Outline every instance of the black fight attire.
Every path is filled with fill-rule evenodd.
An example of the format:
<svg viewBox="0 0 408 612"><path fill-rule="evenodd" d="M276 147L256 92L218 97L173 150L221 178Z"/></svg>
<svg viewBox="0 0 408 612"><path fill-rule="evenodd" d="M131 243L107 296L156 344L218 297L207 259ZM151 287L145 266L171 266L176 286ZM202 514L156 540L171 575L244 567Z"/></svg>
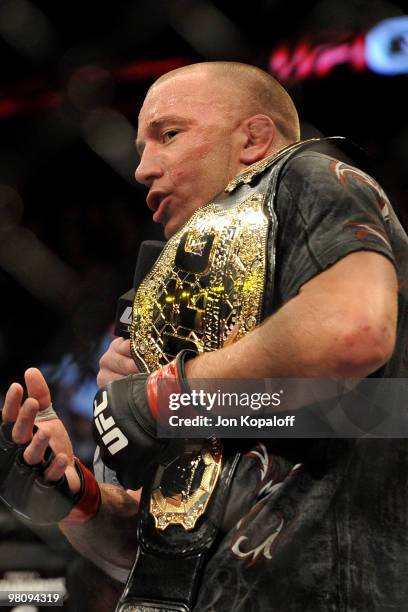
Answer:
<svg viewBox="0 0 408 612"><path fill-rule="evenodd" d="M233 479L221 531L222 536L205 567L194 610L198 612L401 612L408 610L408 486L408 443L406 439L264 440L243 453ZM374 377L407 377L408 293L408 240L384 193L373 179L359 170L325 155L304 149L291 158L282 170L275 199L277 226L274 311L295 296L303 284L354 251L375 251L387 257L397 268L400 288L397 344L391 360L375 373ZM101 465L97 463L95 472L107 481L112 481L108 470L101 476Z"/></svg>

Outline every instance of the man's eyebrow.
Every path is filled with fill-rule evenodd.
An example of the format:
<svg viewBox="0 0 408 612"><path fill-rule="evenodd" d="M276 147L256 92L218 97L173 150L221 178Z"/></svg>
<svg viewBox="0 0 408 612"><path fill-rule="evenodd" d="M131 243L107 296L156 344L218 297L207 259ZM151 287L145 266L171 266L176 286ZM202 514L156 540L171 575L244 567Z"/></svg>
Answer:
<svg viewBox="0 0 408 612"><path fill-rule="evenodd" d="M152 121L147 124L147 130L151 132L160 129L164 125L169 123L174 122L181 126L186 126L192 123L188 119L181 117L177 115L167 115ZM142 154L145 144L142 140L136 140L136 148L140 156Z"/></svg>

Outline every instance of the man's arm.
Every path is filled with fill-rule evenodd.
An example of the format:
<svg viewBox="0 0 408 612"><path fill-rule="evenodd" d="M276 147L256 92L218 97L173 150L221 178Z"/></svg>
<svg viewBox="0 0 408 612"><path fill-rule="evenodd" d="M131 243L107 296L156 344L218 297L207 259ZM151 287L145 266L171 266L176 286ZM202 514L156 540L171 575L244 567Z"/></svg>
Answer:
<svg viewBox="0 0 408 612"><path fill-rule="evenodd" d="M258 327L234 343L229 336L223 348L214 352L207 352L186 362L185 371L189 379L222 378L258 379L286 377L291 378L350 379L361 379L382 366L390 357L394 348L397 316L397 279L393 264L384 256L373 251L358 251L348 255L303 285L296 296L290 300ZM130 358L129 342L117 338L101 360L100 381L105 382L128 375L128 362ZM302 388L300 395L294 387L293 404L287 395L285 408L292 409L313 401L323 400L337 393L339 387L335 385L317 385L312 389L313 397L307 399ZM321 398L315 394L319 390L322 394ZM301 396L304 401L299 405Z"/></svg>
<svg viewBox="0 0 408 612"><path fill-rule="evenodd" d="M397 312L397 281L394 266L385 256L374 252L360 251L348 255L331 267L303 285L298 294L262 324L235 343L212 353L206 353L186 363L186 374L189 379L210 378L245 378L249 379L283 377L350 378L363 378L383 365L392 356L395 340Z"/></svg>
<svg viewBox="0 0 408 612"><path fill-rule="evenodd" d="M125 491L116 485L100 484L101 496L101 505L97 515L93 519L82 525L70 525L62 521L58 526L76 550L91 561L106 573L121 582L125 582L135 559L137 550L136 527L136 516L138 509L137 495Z"/></svg>

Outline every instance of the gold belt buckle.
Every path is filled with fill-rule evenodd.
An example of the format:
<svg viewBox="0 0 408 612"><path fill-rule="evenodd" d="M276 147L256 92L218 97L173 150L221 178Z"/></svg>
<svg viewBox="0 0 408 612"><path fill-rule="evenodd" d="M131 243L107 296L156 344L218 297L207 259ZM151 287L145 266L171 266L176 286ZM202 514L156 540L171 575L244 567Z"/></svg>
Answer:
<svg viewBox="0 0 408 612"><path fill-rule="evenodd" d="M198 442L186 441L184 453L168 464L160 467L156 476L151 495L150 506L150 512L154 518L156 528L163 531L170 525L182 525L186 531L193 529L198 519L205 511L216 485L222 465L222 446L219 440L213 439Z"/></svg>

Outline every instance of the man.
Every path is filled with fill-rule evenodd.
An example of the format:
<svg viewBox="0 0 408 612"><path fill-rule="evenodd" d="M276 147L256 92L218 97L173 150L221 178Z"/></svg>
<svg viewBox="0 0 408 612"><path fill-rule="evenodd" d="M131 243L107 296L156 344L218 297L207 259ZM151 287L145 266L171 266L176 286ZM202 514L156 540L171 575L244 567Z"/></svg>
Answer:
<svg viewBox="0 0 408 612"><path fill-rule="evenodd" d="M222 321L218 337L196 338L198 356L182 360L187 378L363 378L369 376L405 376L404 353L407 326L406 291L402 286L398 307L397 270L402 280L407 275L406 238L380 188L370 177L340 162L293 144L300 140L297 113L287 93L265 72L240 64L217 62L189 66L164 75L150 88L140 114L137 144L141 158L135 177L149 188L147 202L169 241L156 273L162 274L167 290L173 274L203 255L190 236L199 234L199 244L216 244L218 225L231 235L242 259L255 247L251 283L241 285L258 291L241 296L240 310L232 311L234 325ZM194 610L379 611L404 609L407 598L405 571L408 560L406 489L408 454L404 440L373 440L290 443L267 441L226 460L231 475L219 504L224 510L199 572L185 570L195 586L177 598L180 581L171 583L173 567L183 563L183 555L162 564L159 575L145 571L157 538L142 515L136 534L139 494L107 483L100 485L101 505L90 479L74 462L69 446L53 429L53 421L39 421L39 430L31 440L35 415L50 405L46 383L36 369L25 373L29 398L21 406L22 388L16 383L8 390L2 422L13 423L12 441L27 445L22 456L28 465L39 464L48 445L57 453L44 474L49 483L66 476L75 508L60 524L70 541L109 574L123 581L135 558L139 540L153 545L134 571L135 592L143 592L138 575L145 578L147 592L145 609L184 609L171 606L179 601L195 601ZM108 401L121 412L115 389L128 389L129 380L139 380L138 369L155 372L147 380L147 401L135 400L133 414L137 427L128 436L136 441L154 422L154 385L162 369L177 377L180 360L173 367L171 341L181 340L169 323L184 309L181 301L167 318L167 306L154 297L152 306L132 335L132 360L128 342L116 339L102 360L98 382L101 387L113 380ZM135 486L143 481L144 468L162 449L152 435L140 438L147 456L129 444L136 454L131 463L111 460L125 486L135 471ZM157 341L149 316L157 308L166 314L158 337L165 342L160 355L141 347L143 328ZM171 526L160 535L166 558L171 557L171 533L177 539L178 527ZM235 227L246 233L250 211L256 219L254 232L242 248ZM193 331L205 325L194 302L196 319L191 325ZM150 298L153 276L138 294ZM71 516L79 503L86 522ZM214 491L215 500L227 479L225 473ZM95 413L104 409L106 396L100 395ZM159 591L162 603L151 603ZM245 281L250 266L242 266ZM181 250L186 260L176 262ZM161 585L170 582L170 592Z"/></svg>

